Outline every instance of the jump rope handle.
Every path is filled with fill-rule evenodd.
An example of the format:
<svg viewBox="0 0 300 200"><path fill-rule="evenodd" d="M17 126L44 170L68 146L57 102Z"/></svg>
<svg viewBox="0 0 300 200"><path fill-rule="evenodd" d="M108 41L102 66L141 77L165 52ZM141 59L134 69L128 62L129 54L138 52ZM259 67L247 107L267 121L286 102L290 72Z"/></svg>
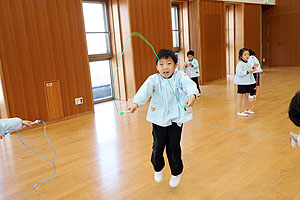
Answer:
<svg viewBox="0 0 300 200"><path fill-rule="evenodd" d="M124 111L120 111L119 114L122 115L125 113L129 113L130 111L131 110L128 110Z"/></svg>
<svg viewBox="0 0 300 200"><path fill-rule="evenodd" d="M8 134L10 132L6 131L2 133L4 136Z"/></svg>
<svg viewBox="0 0 300 200"><path fill-rule="evenodd" d="M41 120L35 120L35 121L30 124L32 125L37 124L41 122Z"/></svg>

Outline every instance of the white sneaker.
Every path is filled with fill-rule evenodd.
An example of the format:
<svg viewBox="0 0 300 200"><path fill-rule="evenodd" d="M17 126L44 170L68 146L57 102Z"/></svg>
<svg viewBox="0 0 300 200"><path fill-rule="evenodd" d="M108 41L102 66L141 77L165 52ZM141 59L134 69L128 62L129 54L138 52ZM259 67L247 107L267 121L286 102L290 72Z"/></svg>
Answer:
<svg viewBox="0 0 300 200"><path fill-rule="evenodd" d="M156 182L161 182L163 178L163 170L159 171L161 172L156 172L155 170L154 178Z"/></svg>
<svg viewBox="0 0 300 200"><path fill-rule="evenodd" d="M243 112L237 112L237 113L238 116L242 116L245 117L249 115Z"/></svg>
<svg viewBox="0 0 300 200"><path fill-rule="evenodd" d="M245 110L244 112L248 114L254 114L255 112L251 110Z"/></svg>
<svg viewBox="0 0 300 200"><path fill-rule="evenodd" d="M172 187L173 188L178 186L180 182L181 178L181 175L174 176L172 175L169 182L170 187Z"/></svg>

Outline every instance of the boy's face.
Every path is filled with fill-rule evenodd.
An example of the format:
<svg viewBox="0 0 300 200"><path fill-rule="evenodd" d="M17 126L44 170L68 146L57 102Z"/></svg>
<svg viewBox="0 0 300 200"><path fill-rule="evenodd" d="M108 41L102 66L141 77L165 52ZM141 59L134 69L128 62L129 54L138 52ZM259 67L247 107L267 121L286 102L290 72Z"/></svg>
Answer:
<svg viewBox="0 0 300 200"><path fill-rule="evenodd" d="M166 78L166 76L163 70L164 67L164 69L166 73L168 78L172 75L177 67L177 63L176 65L170 56L169 58L165 59L167 58L162 58L160 59L161 63L160 65L160 63L158 60L156 67L159 73L165 78ZM162 68L161 64L163 65L163 68Z"/></svg>
<svg viewBox="0 0 300 200"><path fill-rule="evenodd" d="M189 55L187 56L190 62L191 61L192 61L194 56L193 55Z"/></svg>
<svg viewBox="0 0 300 200"><path fill-rule="evenodd" d="M249 51L244 51L242 56L241 57L244 61L248 61L250 54L249 56Z"/></svg>

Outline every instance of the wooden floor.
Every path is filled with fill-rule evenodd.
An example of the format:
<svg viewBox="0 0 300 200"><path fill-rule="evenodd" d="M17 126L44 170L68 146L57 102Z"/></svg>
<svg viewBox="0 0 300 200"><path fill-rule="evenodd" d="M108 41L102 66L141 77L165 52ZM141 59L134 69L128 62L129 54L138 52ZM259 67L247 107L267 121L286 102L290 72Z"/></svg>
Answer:
<svg viewBox="0 0 300 200"><path fill-rule="evenodd" d="M184 124L182 139L184 170L181 183L177 188L173 189L169 187L170 170L168 164L164 170L164 180L160 183L156 183L153 178L153 171L150 159L152 145L151 124L145 120L147 107L138 110L138 114L125 114L121 116L116 113L113 102L109 102L96 105L94 113L52 124L47 127L47 134L57 152L57 157L55 161L57 168L57 173L54 179L41 185L37 191L33 191L34 184L53 176L53 164L39 158L22 145L17 134L13 134L0 141L0 200L30 200L83 199L87 200L96 199L149 199L153 200L180 199L188 200L192 199L249 200L265 199L300 200L300 148L293 149L288 141L288 134L290 130L300 133L300 129L295 127L289 120L287 114L289 102L294 93L300 89L300 68L267 68L262 76L262 82L259 92L255 115L244 118L236 116L236 90L233 84L233 77L229 75L228 80L218 81L201 87L203 94L197 101L193 111L194 117L192 121ZM50 160L53 156L53 152L44 136L42 126L28 131L22 131L22 136L25 143ZM118 101L118 105L121 110L127 108L128 102Z"/></svg>

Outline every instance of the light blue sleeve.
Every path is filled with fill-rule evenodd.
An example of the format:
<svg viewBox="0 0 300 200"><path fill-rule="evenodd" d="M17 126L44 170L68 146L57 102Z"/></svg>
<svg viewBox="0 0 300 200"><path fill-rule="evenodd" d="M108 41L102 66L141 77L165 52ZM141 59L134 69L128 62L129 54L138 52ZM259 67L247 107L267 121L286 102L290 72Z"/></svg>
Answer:
<svg viewBox="0 0 300 200"><path fill-rule="evenodd" d="M133 99L133 103L138 105L138 107L140 107L144 105L152 95L155 88L155 81L154 76L156 75L151 75L153 76L147 77L149 78L145 81L136 94Z"/></svg>
<svg viewBox="0 0 300 200"><path fill-rule="evenodd" d="M2 133L6 131L12 132L13 131L9 131L13 129L15 130L19 130L22 129L22 120L19 118L11 118L9 119L0 119L0 133Z"/></svg>
<svg viewBox="0 0 300 200"><path fill-rule="evenodd" d="M198 90L195 82L190 79L192 78L190 78L182 72L181 77L180 75L180 80L181 86L184 92L187 93L188 97L188 98L195 94L197 98L200 94Z"/></svg>
<svg viewBox="0 0 300 200"><path fill-rule="evenodd" d="M194 59L194 66L195 68L199 68L199 64L197 60L198 59Z"/></svg>
<svg viewBox="0 0 300 200"><path fill-rule="evenodd" d="M239 63L241 62L239 62L236 67L236 73L237 75L242 77L247 75L247 71L249 70L244 70L241 64Z"/></svg>

